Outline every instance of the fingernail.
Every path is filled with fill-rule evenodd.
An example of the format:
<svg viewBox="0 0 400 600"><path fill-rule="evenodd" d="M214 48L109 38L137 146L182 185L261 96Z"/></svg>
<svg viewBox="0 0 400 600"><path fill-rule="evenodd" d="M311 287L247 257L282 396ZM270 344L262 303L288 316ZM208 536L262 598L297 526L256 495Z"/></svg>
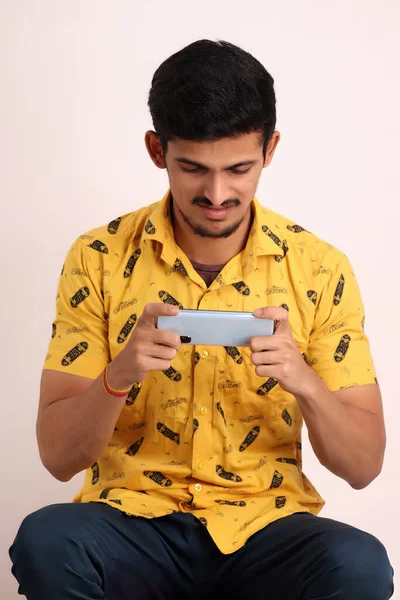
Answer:
<svg viewBox="0 0 400 600"><path fill-rule="evenodd" d="M261 308L257 308L254 312L255 317L256 316L260 316L262 314L262 310Z"/></svg>

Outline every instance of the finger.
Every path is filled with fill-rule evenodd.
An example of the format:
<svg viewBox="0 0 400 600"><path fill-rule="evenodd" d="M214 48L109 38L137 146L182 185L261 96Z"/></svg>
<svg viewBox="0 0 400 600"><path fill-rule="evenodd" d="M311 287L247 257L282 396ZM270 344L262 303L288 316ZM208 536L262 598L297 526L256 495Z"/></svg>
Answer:
<svg viewBox="0 0 400 600"><path fill-rule="evenodd" d="M176 357L177 351L176 349L168 346L167 345L153 344L151 348L149 349L148 354L149 357L171 361Z"/></svg>
<svg viewBox="0 0 400 600"><path fill-rule="evenodd" d="M168 346L177 350L179 350L181 343L181 339L178 333L171 332L163 330L157 329L154 333L152 340L157 344Z"/></svg>
<svg viewBox="0 0 400 600"><path fill-rule="evenodd" d="M165 304L161 302L155 303L150 303L146 305L140 319L144 324L149 325L156 327L157 323L157 318L160 316L176 316L179 312L179 307L173 305Z"/></svg>
<svg viewBox="0 0 400 600"><path fill-rule="evenodd" d="M280 327L284 326L288 326L288 311L281 307L263 307L255 310L254 313L255 316L262 319L271 319L275 321L275 332Z"/></svg>
<svg viewBox="0 0 400 600"><path fill-rule="evenodd" d="M277 379L279 383L280 376L279 367L276 365L271 366L267 365L258 365L255 367L255 371L258 376L261 377L268 379L271 378Z"/></svg>
<svg viewBox="0 0 400 600"><path fill-rule="evenodd" d="M170 361L162 359L156 358L151 358L149 362L148 371L165 371L169 369L170 367Z"/></svg>
<svg viewBox="0 0 400 600"><path fill-rule="evenodd" d="M279 342L277 341L276 337L272 336L255 336L249 340L249 346L253 353L254 352L269 351L278 349Z"/></svg>
<svg viewBox="0 0 400 600"><path fill-rule="evenodd" d="M279 351L266 351L264 352L253 352L251 355L251 360L254 365L276 365L281 364L281 356Z"/></svg>

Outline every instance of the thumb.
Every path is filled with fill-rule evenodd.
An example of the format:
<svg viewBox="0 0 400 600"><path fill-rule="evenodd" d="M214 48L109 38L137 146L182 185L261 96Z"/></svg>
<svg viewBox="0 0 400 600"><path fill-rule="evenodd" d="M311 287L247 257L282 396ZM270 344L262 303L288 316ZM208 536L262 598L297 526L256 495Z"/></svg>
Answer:
<svg viewBox="0 0 400 600"><path fill-rule="evenodd" d="M279 332L286 331L289 326L288 319L288 311L281 307L271 307L267 307L259 308L254 311L254 315L259 318L266 319L270 319L274 320L275 324L274 329L274 333Z"/></svg>
<svg viewBox="0 0 400 600"><path fill-rule="evenodd" d="M150 303L146 305L140 319L144 325L155 327L157 326L157 320L159 316L176 316L179 312L179 307L174 305L165 304L161 302L155 303Z"/></svg>

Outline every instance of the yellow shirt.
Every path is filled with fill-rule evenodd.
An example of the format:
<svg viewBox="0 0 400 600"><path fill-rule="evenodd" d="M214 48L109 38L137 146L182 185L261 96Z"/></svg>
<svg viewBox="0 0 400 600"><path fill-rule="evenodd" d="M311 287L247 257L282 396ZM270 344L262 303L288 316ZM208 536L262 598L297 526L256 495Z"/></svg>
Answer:
<svg viewBox="0 0 400 600"><path fill-rule="evenodd" d="M193 309L252 311L261 306L283 306L289 310L289 322L300 352L331 390L377 382L364 327L364 310L356 280L348 260L341 252L285 218L265 208L254 198L252 227L245 250L230 260L208 289L175 241L169 214L169 191L162 201L136 211L79 237L70 249L59 282L55 323L44 368L95 379L123 348L146 304L159 301ZM245 544L247 538L274 520L302 510L317 514L325 503L302 471L301 446L302 415L295 397L283 391L276 380L257 377L248 348L182 345L168 372L150 372L139 390L133 385L107 447L87 472L83 487L74 502L100 501L129 514L151 518L179 511L188 512L201 520L222 552L228 555Z"/></svg>

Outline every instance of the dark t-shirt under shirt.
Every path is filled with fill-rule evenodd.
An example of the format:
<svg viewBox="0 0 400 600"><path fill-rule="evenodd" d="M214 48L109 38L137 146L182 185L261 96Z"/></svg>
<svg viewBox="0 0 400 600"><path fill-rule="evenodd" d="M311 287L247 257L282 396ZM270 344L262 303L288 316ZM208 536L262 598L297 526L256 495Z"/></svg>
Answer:
<svg viewBox="0 0 400 600"><path fill-rule="evenodd" d="M215 278L225 265L226 264L218 265L207 265L195 262L196 261L191 261L192 265L196 271L203 279L208 287L209 287Z"/></svg>

